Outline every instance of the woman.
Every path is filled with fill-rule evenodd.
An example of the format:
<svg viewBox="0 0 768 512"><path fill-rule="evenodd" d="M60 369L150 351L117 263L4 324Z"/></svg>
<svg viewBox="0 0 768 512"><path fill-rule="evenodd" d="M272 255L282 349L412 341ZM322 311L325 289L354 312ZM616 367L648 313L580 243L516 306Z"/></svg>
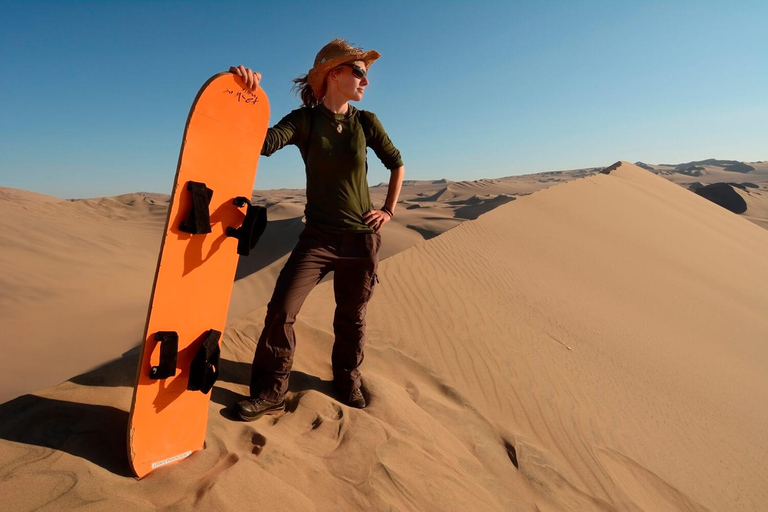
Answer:
<svg viewBox="0 0 768 512"><path fill-rule="evenodd" d="M380 54L374 50L365 51L337 38L321 49L307 75L293 80L304 105L290 113L268 131L261 154L267 156L289 144L298 146L305 164L307 183L306 226L279 277L267 309L264 328L258 341L253 362L249 398L236 404L237 414L246 421L283 411L295 346L293 325L301 306L309 293L329 271L333 271L336 306L333 326L335 337L332 356L334 382L348 406L363 408L367 405L362 393L359 367L363 360L366 308L375 284L382 227L393 218L404 174L404 168L400 155L374 114L356 109L348 102L361 100L368 82L367 71ZM382 209L374 209L370 198L367 181L366 147L370 147L391 173L386 201ZM243 78L249 87L256 88L262 75L240 65L229 70Z"/></svg>

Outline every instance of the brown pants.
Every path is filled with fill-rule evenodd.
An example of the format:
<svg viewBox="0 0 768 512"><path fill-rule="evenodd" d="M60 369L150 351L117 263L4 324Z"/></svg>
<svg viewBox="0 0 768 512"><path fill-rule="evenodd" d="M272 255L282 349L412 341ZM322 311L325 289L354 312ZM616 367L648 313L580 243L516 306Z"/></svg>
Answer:
<svg viewBox="0 0 768 512"><path fill-rule="evenodd" d="M333 326L335 338L332 354L334 382L344 393L359 388L361 383L359 367L364 357L366 307L374 289L381 237L374 233L329 233L307 225L301 234L298 243L278 277L272 298L268 305L264 329L258 341L252 366L250 396L279 402L288 390L288 380L293 361L295 342L293 325L301 307L309 293L330 271L334 271L334 288L336 307Z"/></svg>

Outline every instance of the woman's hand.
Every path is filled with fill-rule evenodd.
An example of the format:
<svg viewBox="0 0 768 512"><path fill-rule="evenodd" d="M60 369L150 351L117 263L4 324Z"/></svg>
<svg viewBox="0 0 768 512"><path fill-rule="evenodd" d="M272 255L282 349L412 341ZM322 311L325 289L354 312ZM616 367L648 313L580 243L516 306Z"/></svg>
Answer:
<svg viewBox="0 0 768 512"><path fill-rule="evenodd" d="M364 214L363 219L366 225L373 229L377 233L380 231L384 224L388 222L392 219L391 215L386 212L382 210L375 209L369 211Z"/></svg>
<svg viewBox="0 0 768 512"><path fill-rule="evenodd" d="M243 78L246 86L253 90L257 89L262 76L261 73L255 72L250 69L241 65L237 67L230 67L229 71Z"/></svg>

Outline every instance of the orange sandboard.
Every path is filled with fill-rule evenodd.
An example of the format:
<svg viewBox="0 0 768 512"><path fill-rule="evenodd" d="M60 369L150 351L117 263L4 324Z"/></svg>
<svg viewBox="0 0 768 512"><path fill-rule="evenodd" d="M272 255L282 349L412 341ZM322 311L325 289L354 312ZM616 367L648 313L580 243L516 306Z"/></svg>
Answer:
<svg viewBox="0 0 768 512"><path fill-rule="evenodd" d="M259 156L268 125L270 101L261 89L255 91L245 88L241 79L230 73L220 73L209 79L199 91L188 116L154 283L129 420L128 437L128 453L130 464L139 478L157 468L181 460L203 447L206 432L210 392L187 389L191 379L194 383L200 374L192 371L193 360L201 352L204 341L218 350L220 338L208 334L223 333L238 259L239 239L227 235L227 228L240 228L246 216L246 204L235 200L239 197L250 200ZM217 371L213 364L208 364L209 370ZM190 183L198 188L193 192Z"/></svg>

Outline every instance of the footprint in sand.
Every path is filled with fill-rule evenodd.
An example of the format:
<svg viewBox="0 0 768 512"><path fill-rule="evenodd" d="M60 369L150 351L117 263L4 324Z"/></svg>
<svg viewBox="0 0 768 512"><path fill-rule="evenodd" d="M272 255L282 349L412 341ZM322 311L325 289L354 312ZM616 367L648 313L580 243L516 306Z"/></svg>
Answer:
<svg viewBox="0 0 768 512"><path fill-rule="evenodd" d="M257 456L261 454L263 450L266 443L266 437L261 434L257 432L253 436L251 441L253 445L252 453Z"/></svg>
<svg viewBox="0 0 768 512"><path fill-rule="evenodd" d="M420 392L418 388L414 382L408 381L405 385L405 389L408 394L413 401L417 404L420 397Z"/></svg>

